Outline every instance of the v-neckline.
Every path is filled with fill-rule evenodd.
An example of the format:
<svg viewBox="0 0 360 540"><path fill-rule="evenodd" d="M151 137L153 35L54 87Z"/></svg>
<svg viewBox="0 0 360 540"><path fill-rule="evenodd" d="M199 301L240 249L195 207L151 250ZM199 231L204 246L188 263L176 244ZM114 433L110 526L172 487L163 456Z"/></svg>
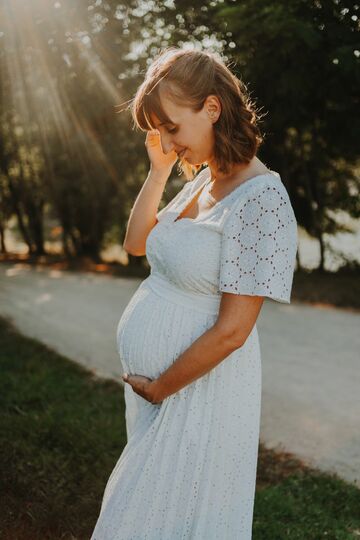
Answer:
<svg viewBox="0 0 360 540"><path fill-rule="evenodd" d="M214 210L215 207L231 196L240 188L245 184L254 180L260 177L269 176L273 176L278 173L271 171L267 173L263 173L250 178L244 181L236 187L226 195L218 201L217 201L210 195L215 202L211 207L200 215L199 213L195 218L189 217L184 217L178 218L181 214L186 208L191 207L194 200L199 198L203 190L211 181L211 176L207 178L203 184L199 186L195 193L193 197L189 202L185 201L185 203L175 215L173 222L174 223L184 220L193 221L197 221L202 215L207 214Z"/></svg>

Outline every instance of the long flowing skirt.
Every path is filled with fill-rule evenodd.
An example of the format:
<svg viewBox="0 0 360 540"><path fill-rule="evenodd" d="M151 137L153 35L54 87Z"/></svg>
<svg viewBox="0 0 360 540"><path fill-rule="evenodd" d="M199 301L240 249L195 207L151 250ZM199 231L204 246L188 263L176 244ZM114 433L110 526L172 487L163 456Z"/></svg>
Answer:
<svg viewBox="0 0 360 540"><path fill-rule="evenodd" d="M125 384L127 443L108 480L104 493L100 512L91 540L251 540L260 422L261 396L261 357L256 324L245 344L231 354L205 375L164 400L159 404L152 404L134 392L129 384ZM152 379L157 377L165 370L202 334L216 322L220 296L198 294L182 290L158 275L151 274L139 286L122 315L117 328L117 346L124 371L144 375Z"/></svg>

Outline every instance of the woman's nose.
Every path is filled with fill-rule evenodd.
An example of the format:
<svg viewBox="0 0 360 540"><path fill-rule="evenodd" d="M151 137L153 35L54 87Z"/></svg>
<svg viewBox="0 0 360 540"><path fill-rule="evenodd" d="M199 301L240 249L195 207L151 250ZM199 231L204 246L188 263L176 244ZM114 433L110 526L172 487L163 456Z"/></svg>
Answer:
<svg viewBox="0 0 360 540"><path fill-rule="evenodd" d="M167 154L173 150L174 150L174 146L170 138L165 137L167 136L162 135L160 136L162 149L164 154Z"/></svg>

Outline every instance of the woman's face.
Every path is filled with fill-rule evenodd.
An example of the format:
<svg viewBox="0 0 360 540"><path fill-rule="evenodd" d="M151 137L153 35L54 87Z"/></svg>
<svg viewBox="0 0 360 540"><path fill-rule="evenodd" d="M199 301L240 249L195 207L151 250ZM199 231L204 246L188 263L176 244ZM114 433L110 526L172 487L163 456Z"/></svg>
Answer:
<svg viewBox="0 0 360 540"><path fill-rule="evenodd" d="M205 162L209 163L212 159L215 140L213 126L220 113L220 104L216 96L208 96L202 109L198 112L193 112L191 108L179 106L163 93L160 92L161 103L166 114L172 120L172 124L161 124L155 114L151 115L152 122L160 134L162 150L166 154L174 150L182 160L183 159L193 165L200 165Z"/></svg>

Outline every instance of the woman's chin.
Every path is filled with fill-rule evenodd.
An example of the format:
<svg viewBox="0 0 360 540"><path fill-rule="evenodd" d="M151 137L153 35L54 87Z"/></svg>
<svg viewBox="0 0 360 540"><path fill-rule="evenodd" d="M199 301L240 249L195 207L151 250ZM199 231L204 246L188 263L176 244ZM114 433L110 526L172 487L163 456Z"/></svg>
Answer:
<svg viewBox="0 0 360 540"><path fill-rule="evenodd" d="M187 152L185 157L180 158L180 163L181 163L188 166L195 167L200 167L203 163L204 162L200 163L196 162L195 161L192 157L190 153L190 156L188 152Z"/></svg>
<svg viewBox="0 0 360 540"><path fill-rule="evenodd" d="M189 163L187 164L193 165L193 161L191 155L190 156L187 152L186 157L183 158L184 162Z"/></svg>
<svg viewBox="0 0 360 540"><path fill-rule="evenodd" d="M199 161L195 159L194 158L191 154L187 153L185 158L183 158L183 161L190 165L194 167L199 167L205 163L207 162L205 161Z"/></svg>
<svg viewBox="0 0 360 540"><path fill-rule="evenodd" d="M186 157L182 157L179 159L180 163L189 164L190 164L190 160Z"/></svg>

